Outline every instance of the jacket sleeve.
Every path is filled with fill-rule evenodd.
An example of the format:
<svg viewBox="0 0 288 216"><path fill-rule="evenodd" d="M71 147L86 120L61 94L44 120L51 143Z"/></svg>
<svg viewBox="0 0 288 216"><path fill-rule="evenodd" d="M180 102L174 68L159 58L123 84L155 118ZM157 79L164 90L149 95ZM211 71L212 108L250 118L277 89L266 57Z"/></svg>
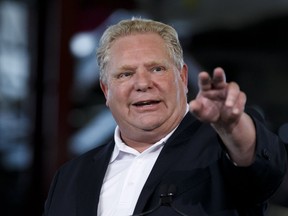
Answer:
<svg viewBox="0 0 288 216"><path fill-rule="evenodd" d="M280 140L277 135L268 130L264 125L261 116L256 113L249 112L255 124L256 130L256 150L254 163L248 167L238 167L224 155L222 159L226 183L232 193L236 194L235 199L236 203L248 205L246 203L254 205L261 203L269 199L278 188L282 182L287 169L287 153L283 143Z"/></svg>

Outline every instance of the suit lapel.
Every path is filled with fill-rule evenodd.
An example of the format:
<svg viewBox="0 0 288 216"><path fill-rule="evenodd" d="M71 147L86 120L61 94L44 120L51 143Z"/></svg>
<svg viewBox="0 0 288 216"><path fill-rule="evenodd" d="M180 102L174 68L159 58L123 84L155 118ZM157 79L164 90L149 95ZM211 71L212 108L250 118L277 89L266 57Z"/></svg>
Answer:
<svg viewBox="0 0 288 216"><path fill-rule="evenodd" d="M97 215L98 202L102 184L114 146L114 142L111 142L93 153L85 162L77 183L78 184L77 193L77 216L93 216ZM149 199L161 182L162 179L165 174L185 149L186 148L179 148L179 144L184 145L186 139L188 139L191 134L191 125L196 128L199 127L199 123L189 112L183 120L177 129L169 139L162 150L146 182L138 200L134 212L141 212L144 210L145 206Z"/></svg>
<svg viewBox="0 0 288 216"><path fill-rule="evenodd" d="M189 112L185 117L182 122L171 137L168 140L161 152L147 180L145 184L138 200L135 208L134 213L139 213L144 211L145 206L149 200L156 189L162 182L163 177L173 164L175 160L177 160L185 149L179 145L185 145L185 140L189 139L193 130L193 127L191 130L191 126L197 128L199 127L199 122L195 120L195 119ZM155 205L156 205L158 200L155 200Z"/></svg>
<svg viewBox="0 0 288 216"><path fill-rule="evenodd" d="M93 216L97 215L98 202L102 184L106 171L114 146L114 142L106 145L98 151L93 153L85 162L83 170L81 170L81 174L78 179L77 186L78 184L77 191L77 216Z"/></svg>

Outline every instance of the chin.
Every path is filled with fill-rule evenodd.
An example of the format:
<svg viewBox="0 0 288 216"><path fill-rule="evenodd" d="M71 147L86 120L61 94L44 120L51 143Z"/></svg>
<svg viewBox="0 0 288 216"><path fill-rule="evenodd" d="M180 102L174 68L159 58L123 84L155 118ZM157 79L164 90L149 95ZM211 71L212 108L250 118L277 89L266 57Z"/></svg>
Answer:
<svg viewBox="0 0 288 216"><path fill-rule="evenodd" d="M148 123L144 123L140 125L139 124L139 128L140 128L145 131L152 131L160 127L163 123L158 121L159 122Z"/></svg>

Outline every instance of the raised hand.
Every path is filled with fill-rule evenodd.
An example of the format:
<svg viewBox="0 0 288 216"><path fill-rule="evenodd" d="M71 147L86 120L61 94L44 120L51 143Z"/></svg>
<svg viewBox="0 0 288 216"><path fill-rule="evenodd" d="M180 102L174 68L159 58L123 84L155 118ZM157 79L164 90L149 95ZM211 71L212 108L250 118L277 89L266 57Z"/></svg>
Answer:
<svg viewBox="0 0 288 216"><path fill-rule="evenodd" d="M207 72L201 72L199 75L199 91L197 97L189 103L190 112L191 112L201 121L210 123L217 133L218 133L226 147L229 154L233 161L242 166L249 166L253 161L254 157L256 134L254 123L250 117L244 112L246 101L246 97L245 93L241 91L237 83L233 82L227 83L226 80L224 70L221 68L215 68L212 78Z"/></svg>
<svg viewBox="0 0 288 216"><path fill-rule="evenodd" d="M208 122L217 127L224 127L228 130L231 130L238 122L240 118L244 111L246 100L246 95L240 89L237 83L233 82L227 83L224 71L222 68L215 68L212 78L207 72L201 72L199 75L199 92L196 98L189 103L190 111L201 121Z"/></svg>

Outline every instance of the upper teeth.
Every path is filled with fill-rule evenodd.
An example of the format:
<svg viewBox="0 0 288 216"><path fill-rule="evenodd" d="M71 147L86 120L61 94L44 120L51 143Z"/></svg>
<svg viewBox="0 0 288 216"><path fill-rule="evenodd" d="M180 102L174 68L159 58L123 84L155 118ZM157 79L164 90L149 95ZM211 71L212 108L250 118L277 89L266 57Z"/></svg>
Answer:
<svg viewBox="0 0 288 216"><path fill-rule="evenodd" d="M142 101L144 102L139 102L135 104L137 105L146 105L152 103L148 101Z"/></svg>
<svg viewBox="0 0 288 216"><path fill-rule="evenodd" d="M149 105L153 103L157 103L157 101L143 101L135 103L136 106L147 105Z"/></svg>

